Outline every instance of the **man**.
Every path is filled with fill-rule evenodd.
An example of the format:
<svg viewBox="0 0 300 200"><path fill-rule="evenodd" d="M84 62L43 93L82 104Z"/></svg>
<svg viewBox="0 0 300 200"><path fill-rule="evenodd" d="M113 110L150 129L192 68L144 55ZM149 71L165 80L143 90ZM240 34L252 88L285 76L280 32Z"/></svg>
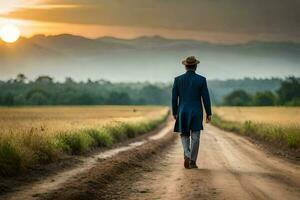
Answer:
<svg viewBox="0 0 300 200"><path fill-rule="evenodd" d="M202 76L195 73L197 66L200 62L193 55L182 62L186 69L186 73L175 78L172 91L172 111L174 118L176 121L174 129L174 132L178 132L181 133L181 139L184 152L184 167L188 169L191 168L199 168L196 164L198 153L199 145L200 131L203 130L203 118L202 101L204 106L206 114L206 121L208 124L211 120L211 106L209 94L207 86L206 78Z"/></svg>

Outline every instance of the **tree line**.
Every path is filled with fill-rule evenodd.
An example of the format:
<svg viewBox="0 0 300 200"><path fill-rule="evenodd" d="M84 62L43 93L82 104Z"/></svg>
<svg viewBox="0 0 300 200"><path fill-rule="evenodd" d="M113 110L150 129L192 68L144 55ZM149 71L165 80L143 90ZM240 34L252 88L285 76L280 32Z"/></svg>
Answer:
<svg viewBox="0 0 300 200"><path fill-rule="evenodd" d="M18 74L16 77L7 81L0 81L0 105L5 106L40 105L170 105L172 83L150 83L146 82L126 83L114 83L102 79L95 81L90 80L77 82L68 76L63 82L56 82L49 76L40 76L34 80L28 80L24 74ZM241 106L268 106L277 105L300 106L300 78L290 77L284 80L275 78L269 79L252 79L248 78L236 80L218 81L220 80L208 80L208 86L210 91L212 103L216 105Z"/></svg>
<svg viewBox="0 0 300 200"><path fill-rule="evenodd" d="M33 81L29 81L24 74L18 74L16 78L5 81L0 81L0 105L8 106L29 105L169 105L169 101L171 86L167 84L135 83L114 83L104 80L100 80L96 81L88 80L85 82L77 82L70 78L66 78L64 82L55 82L50 76L41 76Z"/></svg>
<svg viewBox="0 0 300 200"><path fill-rule="evenodd" d="M293 77L289 77L281 82L279 89L274 92L270 91L262 91L251 94L241 89L233 91L224 97L223 105L234 106L272 106L276 105L291 106L300 106L300 78Z"/></svg>

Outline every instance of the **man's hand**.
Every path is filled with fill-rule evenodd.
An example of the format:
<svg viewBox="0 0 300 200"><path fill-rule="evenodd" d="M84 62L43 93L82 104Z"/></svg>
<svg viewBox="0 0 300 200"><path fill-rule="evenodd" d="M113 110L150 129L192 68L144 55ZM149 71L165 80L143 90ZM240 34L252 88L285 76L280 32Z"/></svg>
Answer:
<svg viewBox="0 0 300 200"><path fill-rule="evenodd" d="M211 115L210 115L206 117L206 123L210 123L211 121Z"/></svg>
<svg viewBox="0 0 300 200"><path fill-rule="evenodd" d="M177 115L173 115L174 120L178 119L177 118Z"/></svg>

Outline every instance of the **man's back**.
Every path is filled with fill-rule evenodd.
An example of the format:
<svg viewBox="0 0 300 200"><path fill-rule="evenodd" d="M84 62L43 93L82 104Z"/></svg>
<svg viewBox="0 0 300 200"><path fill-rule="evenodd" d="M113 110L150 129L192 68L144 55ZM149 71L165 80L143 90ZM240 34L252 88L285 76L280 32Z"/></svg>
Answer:
<svg viewBox="0 0 300 200"><path fill-rule="evenodd" d="M197 74L193 70L189 70L184 74L175 78L173 87L172 96L172 105L173 115L177 116L175 127L175 132L180 132L188 135L190 131L202 130L203 128L202 122L203 118L203 114L201 101L203 100L203 102L207 115L211 115L210 100L208 91L207 87L206 78L202 76Z"/></svg>
<svg viewBox="0 0 300 200"><path fill-rule="evenodd" d="M195 102L200 103L201 101L201 94L202 88L204 85L205 79L204 77L197 74L193 71L189 70L191 71L188 71L184 74L175 78L177 82L178 94L180 102L181 103L190 103Z"/></svg>

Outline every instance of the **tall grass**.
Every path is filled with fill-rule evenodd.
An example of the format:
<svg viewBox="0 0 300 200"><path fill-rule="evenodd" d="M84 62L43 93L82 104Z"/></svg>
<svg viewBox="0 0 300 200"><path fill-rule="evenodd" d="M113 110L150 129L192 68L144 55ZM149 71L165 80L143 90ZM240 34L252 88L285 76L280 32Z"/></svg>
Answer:
<svg viewBox="0 0 300 200"><path fill-rule="evenodd" d="M238 122L243 122L248 120L265 123L272 124L288 125L293 124L299 124L300 118L300 107L280 107L276 106L262 107L234 107L218 106L214 107L213 106L213 110L215 114L216 114L224 120Z"/></svg>
<svg viewBox="0 0 300 200"><path fill-rule="evenodd" d="M10 134L6 134L0 138L0 176L10 176L18 174L23 171L25 171L28 167L32 167L37 164L46 164L55 161L65 155L76 155L84 153L94 148L109 147L118 142L124 141L129 138L133 138L139 135L149 132L157 127L166 120L168 113L164 113L163 115L153 119L134 122L120 122L104 126L84 128L64 131L60 131L59 133L51 135L52 134L43 134L43 131L30 131L21 135L12 133Z"/></svg>
<svg viewBox="0 0 300 200"><path fill-rule="evenodd" d="M254 138L271 144L279 147L286 147L292 149L300 149L300 127L294 124L290 125L273 124L263 123L254 122L249 120L248 121L240 122L223 120L222 118L217 115L213 115L212 124L220 128L225 130L234 132Z"/></svg>

